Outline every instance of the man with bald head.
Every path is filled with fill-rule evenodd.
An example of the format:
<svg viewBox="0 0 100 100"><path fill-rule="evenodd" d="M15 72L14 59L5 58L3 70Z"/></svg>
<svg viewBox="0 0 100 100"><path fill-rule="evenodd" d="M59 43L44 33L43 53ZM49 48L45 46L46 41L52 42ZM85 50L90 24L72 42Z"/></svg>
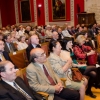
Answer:
<svg viewBox="0 0 100 100"><path fill-rule="evenodd" d="M31 42L27 48L26 49L28 61L30 58L30 51L34 48L41 48L41 46L39 44L39 39L37 35L35 34L30 37Z"/></svg>
<svg viewBox="0 0 100 100"><path fill-rule="evenodd" d="M49 95L48 100L79 100L79 93L76 91L65 88L67 89L65 89L62 84L61 81L57 75L55 74L46 58L46 55L43 49L39 48L34 48L36 49L32 49L30 53L30 57L31 63L27 66L26 71L26 73L30 87L34 90L37 91L47 92Z"/></svg>

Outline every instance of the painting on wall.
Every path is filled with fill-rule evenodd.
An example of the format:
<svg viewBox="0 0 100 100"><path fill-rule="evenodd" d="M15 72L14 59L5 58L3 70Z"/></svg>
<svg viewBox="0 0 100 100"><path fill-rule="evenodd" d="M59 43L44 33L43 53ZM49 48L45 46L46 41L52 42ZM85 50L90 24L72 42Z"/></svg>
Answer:
<svg viewBox="0 0 100 100"><path fill-rule="evenodd" d="M52 17L53 21L60 20L66 20L66 0L52 0L52 14L53 12Z"/></svg>
<svg viewBox="0 0 100 100"><path fill-rule="evenodd" d="M21 22L30 22L31 21L31 17L30 4L30 0L21 0L20 2L20 6L21 18Z"/></svg>

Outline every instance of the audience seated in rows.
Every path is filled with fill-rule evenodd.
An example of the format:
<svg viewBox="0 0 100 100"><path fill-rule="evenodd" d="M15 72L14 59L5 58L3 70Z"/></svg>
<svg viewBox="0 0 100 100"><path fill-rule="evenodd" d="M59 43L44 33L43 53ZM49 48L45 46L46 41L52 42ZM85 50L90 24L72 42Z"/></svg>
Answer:
<svg viewBox="0 0 100 100"><path fill-rule="evenodd" d="M39 48L34 48L36 49L32 49L30 53L31 63L27 66L26 70L26 74L28 79L29 84L32 89L36 91L40 91L47 92L49 95L48 100L64 100L62 99L67 100L79 100L79 93L76 91L65 88L64 87L61 82L60 78L54 73L49 63L46 58L46 55L43 49Z"/></svg>
<svg viewBox="0 0 100 100"><path fill-rule="evenodd" d="M70 89L79 90L80 96L80 100L84 100L86 85L87 87L87 80L84 76L84 82L83 80L80 82L76 82L72 81L71 75L72 76L71 74L73 74L69 71L72 69L70 69L72 66L72 59L69 57L68 59L64 59L60 57L61 50L61 46L59 42L57 41L52 41L49 45L50 55L48 59L51 65L51 66L56 74L61 78L67 78L66 85L66 87Z"/></svg>
<svg viewBox="0 0 100 100"><path fill-rule="evenodd" d="M77 59L74 53L73 48L72 38L65 38L64 40L63 38L62 45L62 49L65 51L70 52L70 55L73 61L73 65L71 66L76 67L78 67L82 74L88 76L89 76L88 86L87 89L86 94L90 96L91 97L95 98L97 96L93 95L93 94L91 90L92 86L93 86L94 80L92 80L96 78L96 70L95 66L87 66L86 63L80 64L83 62L77 62ZM81 38L80 40L82 40Z"/></svg>
<svg viewBox="0 0 100 100"><path fill-rule="evenodd" d="M9 25L5 27L2 27L0 30L0 39L5 41L5 43L6 45L1 47L1 48L5 48L5 51L3 50L1 50L3 55L5 59L5 60L9 60L10 59L8 54L9 53L18 50L25 49L23 48L20 49L16 48L20 46L19 45L18 43L21 41L19 39L23 36L21 35L25 35L26 40L27 42L25 44L27 43L28 47L26 46L25 46L27 53L28 61L30 58L30 51L33 49L38 47L41 48L40 43L39 45L39 41L42 42L43 42L47 39L45 38L52 38L50 42L50 43L55 40L59 40L61 44L62 42L64 37L73 37L74 40L79 34L80 36L80 34L85 36L88 35L86 42L89 41L93 41L91 40L95 39L95 47L93 44L93 49L96 49L96 37L99 31L100 27L100 25L98 24L90 25L93 27L88 27L83 24L82 25L78 24L76 27L72 26L71 26L67 23L65 23L63 28L63 26L51 25L53 26L47 25L45 27L43 26L37 26L33 27L31 24L26 26L20 25L19 26L15 25L11 25L11 26ZM89 82L88 84L92 84L94 80L90 81L90 79L95 79L92 77L96 77L96 74L94 66L93 67L93 72L95 74L92 74L90 69L90 72L91 74L87 75L86 73L86 75L90 77ZM90 91L90 93L87 92L87 94L92 94L89 96L94 97L96 96ZM50 33L51 34L47 33L49 34L47 36L46 32L48 29L49 27ZM8 55L8 57L9 58L5 57L4 51L5 52L7 53L6 55ZM88 89L89 88L92 89L90 88L94 85L89 85ZM9 45L10 42L12 44L14 45L12 46L11 44L11 48ZM15 39L16 41L17 39L17 45L14 44L15 43ZM100 64L100 59L98 59L98 64ZM81 33L83 32L84 30L86 34ZM52 33L52 36L49 37L50 34L51 35ZM3 61L2 57L1 60L2 61ZM7 45L6 42L7 42L8 42ZM65 54L67 55L66 57L69 55ZM65 56L64 54L63 58ZM33 32L32 34L30 33ZM4 34L4 39L3 37ZM14 48L12 47L15 46L14 47ZM15 34L12 34L13 33ZM22 45L21 46L22 48Z"/></svg>

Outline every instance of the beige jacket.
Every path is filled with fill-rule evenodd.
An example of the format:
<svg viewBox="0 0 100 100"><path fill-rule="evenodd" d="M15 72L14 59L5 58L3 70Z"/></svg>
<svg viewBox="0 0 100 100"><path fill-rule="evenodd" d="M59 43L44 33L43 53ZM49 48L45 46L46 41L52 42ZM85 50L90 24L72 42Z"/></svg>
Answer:
<svg viewBox="0 0 100 100"><path fill-rule="evenodd" d="M46 76L45 75L42 69L39 64L35 63L30 63L26 69L26 72L29 84L32 89L36 91L41 91L49 93L49 97L48 100L53 100L54 96L55 90L54 86L50 85L50 83ZM50 76L52 77L55 82L56 83L61 82L61 81L58 76L54 73L49 63L48 62L44 63L44 64L49 72Z"/></svg>

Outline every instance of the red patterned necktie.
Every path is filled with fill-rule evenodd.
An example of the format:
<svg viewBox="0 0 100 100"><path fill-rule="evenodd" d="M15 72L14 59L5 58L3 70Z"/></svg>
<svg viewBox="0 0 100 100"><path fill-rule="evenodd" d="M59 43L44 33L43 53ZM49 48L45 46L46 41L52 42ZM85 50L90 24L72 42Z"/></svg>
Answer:
<svg viewBox="0 0 100 100"><path fill-rule="evenodd" d="M49 74L44 65L43 64L43 68L44 72L48 79L51 84L52 85L56 85L54 81L50 75Z"/></svg>

